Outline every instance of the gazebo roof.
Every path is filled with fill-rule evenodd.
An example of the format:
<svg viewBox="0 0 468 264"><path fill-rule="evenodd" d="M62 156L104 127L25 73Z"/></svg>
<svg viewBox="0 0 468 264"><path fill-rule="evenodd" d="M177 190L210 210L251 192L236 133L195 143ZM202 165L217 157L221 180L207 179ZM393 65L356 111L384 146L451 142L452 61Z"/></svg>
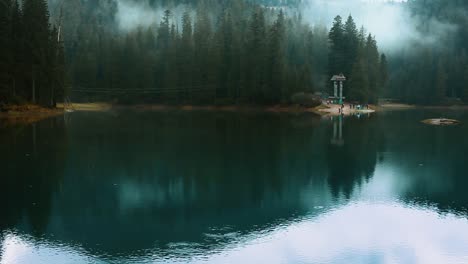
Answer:
<svg viewBox="0 0 468 264"><path fill-rule="evenodd" d="M331 79L331 81L346 81L346 77L342 74L338 74L340 75L334 75Z"/></svg>

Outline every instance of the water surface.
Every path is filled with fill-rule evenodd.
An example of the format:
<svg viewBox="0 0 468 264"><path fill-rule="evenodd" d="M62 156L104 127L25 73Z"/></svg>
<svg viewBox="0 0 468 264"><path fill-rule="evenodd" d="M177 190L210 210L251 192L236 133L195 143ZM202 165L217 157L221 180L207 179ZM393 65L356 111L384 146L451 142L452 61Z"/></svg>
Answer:
<svg viewBox="0 0 468 264"><path fill-rule="evenodd" d="M371 116L320 119L310 115L285 115L254 113L162 112L118 112L94 113L78 112L50 119L28 126L1 126L0 131L1 184L0 201L0 263L382 263L468 263L468 175L466 171L468 144L468 112L423 110L378 113ZM434 127L421 124L419 120L442 116L461 120L463 125L452 127Z"/></svg>

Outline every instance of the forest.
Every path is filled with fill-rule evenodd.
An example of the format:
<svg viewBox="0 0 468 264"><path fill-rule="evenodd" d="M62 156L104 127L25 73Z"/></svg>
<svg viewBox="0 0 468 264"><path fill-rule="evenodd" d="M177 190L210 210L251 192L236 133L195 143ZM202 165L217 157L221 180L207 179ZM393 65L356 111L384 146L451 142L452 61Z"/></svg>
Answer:
<svg viewBox="0 0 468 264"><path fill-rule="evenodd" d="M11 102L17 104L27 101L50 107L55 106L57 100L62 100L64 94L65 66L64 51L62 47L57 29L50 24L47 3L43 1L31 0L24 0L21 4L17 1L1 1L0 28L0 103Z"/></svg>
<svg viewBox="0 0 468 264"><path fill-rule="evenodd" d="M406 102L428 105L435 104L454 104L461 99L464 103L468 102L468 59L467 55L468 39L468 2L461 0L448 1L440 0L429 1L417 0L413 0L406 2L406 9L410 12L421 35L437 38L436 40L427 42L415 41L407 44L408 47L393 55L390 61L390 77L389 86L384 96L398 98ZM436 29L440 32L434 34Z"/></svg>
<svg viewBox="0 0 468 264"><path fill-rule="evenodd" d="M464 84L468 81L468 64L465 46L468 39L467 22L462 10L467 10L468 5L458 1L432 1L414 0L400 4L409 11L422 34L431 34L434 19L455 25L456 32L443 37L448 44L442 48L439 43L410 43L396 52L385 54L379 49L375 36L363 27L356 25L351 13L348 17L337 16L333 22L309 24L300 9L306 1L251 0L237 1L189 0L146 1L148 14L154 14L158 21L125 28L119 27L119 4L125 3L130 6L139 1L133 0L120 0L92 1L26 0L20 1L2 0L3 6L0 17L0 101L9 103L32 102L52 107L65 96L84 101L109 101L121 103L222 104L289 104L293 95L301 92L330 94L332 86L330 80L331 75L342 73L347 77L345 95L348 100L377 104L379 97L392 98L403 102L421 104L440 104L468 99L468 90Z"/></svg>

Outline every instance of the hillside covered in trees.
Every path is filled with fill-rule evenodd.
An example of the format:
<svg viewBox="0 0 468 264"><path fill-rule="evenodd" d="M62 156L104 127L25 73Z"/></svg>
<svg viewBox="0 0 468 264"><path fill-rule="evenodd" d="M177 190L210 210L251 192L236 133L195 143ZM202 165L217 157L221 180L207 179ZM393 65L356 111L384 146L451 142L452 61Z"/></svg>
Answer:
<svg viewBox="0 0 468 264"><path fill-rule="evenodd" d="M172 103L231 104L235 103L264 104L289 103L292 95L299 92L331 92L330 76L341 73L348 77L344 93L348 100L376 103L379 97L388 97L411 103L428 104L439 104L450 98L468 99L467 79L468 73L466 17L467 4L438 0L430 2L415 0L399 4L411 14L420 33L435 37L434 28L440 24L447 25L443 34L437 33L437 41L416 41L402 44L402 48L385 55L380 51L375 37L363 27L357 26L351 15L347 17L337 16L329 28L323 23L308 24L301 9L308 1L250 0L239 1L185 0L148 1L122 0L90 1L78 0L26 0L22 1L2 0L0 32L0 100L5 102L34 101L43 105L52 106L66 95L71 96L73 100L103 100L124 103Z"/></svg>
<svg viewBox="0 0 468 264"><path fill-rule="evenodd" d="M464 103L468 102L468 59L467 55L468 39L468 1L455 1L435 0L431 1L413 0L405 3L405 7L411 15L421 36L426 38L422 40L418 39L409 43L402 43L403 49L399 52L391 55L389 70L391 75L388 89L382 96L398 98L409 103L426 104L442 104L447 100L463 99Z"/></svg>
<svg viewBox="0 0 468 264"><path fill-rule="evenodd" d="M50 105L62 96L64 90L75 99L90 100L113 100L124 103L149 102L180 103L243 103L266 104L288 103L293 93L325 91L329 82L329 74L334 71L357 76L350 79L355 88L351 98L364 101L374 101L377 87L373 84L361 84L362 80L377 78L377 72L367 73L363 68L380 64L379 55L374 37L366 34L363 28L359 33L351 16L345 25L336 23L330 34L331 45L329 45L329 33L325 26L319 25L312 27L304 22L301 15L288 9L301 1L256 1L185 1L149 2L149 8L159 15L159 22L146 26L138 26L131 30L118 29L118 3L114 1L72 1L51 1L52 24L58 27L64 25L60 35L65 42L53 41L59 33L45 22L42 27L48 28L48 40L41 49L58 50L47 53L62 57L62 43L65 51L66 68L58 64L49 68L39 67L43 72L27 76L29 63L21 64L20 77L9 72L6 77L14 81L5 82L6 97L12 98L16 94L10 85L17 80L22 83L20 97L32 101L33 86L50 88L37 91L39 98L54 98L47 101L38 100L41 104ZM13 1L5 15L8 22L6 34L16 35L14 13L27 20L26 4L30 2L42 6L41 14L47 22L48 16L44 1L30 0L24 2L25 8ZM39 84L32 78L36 76L49 76ZM13 47L24 47L25 39L21 38L18 45L10 43ZM340 62L349 66L349 71L340 69ZM25 35L30 34L30 29L26 26L23 31ZM23 49L19 54L30 57ZM330 58L332 62L330 70L327 64ZM335 58L346 55L345 60ZM342 46L344 42L354 44ZM13 63L14 59L6 63Z"/></svg>

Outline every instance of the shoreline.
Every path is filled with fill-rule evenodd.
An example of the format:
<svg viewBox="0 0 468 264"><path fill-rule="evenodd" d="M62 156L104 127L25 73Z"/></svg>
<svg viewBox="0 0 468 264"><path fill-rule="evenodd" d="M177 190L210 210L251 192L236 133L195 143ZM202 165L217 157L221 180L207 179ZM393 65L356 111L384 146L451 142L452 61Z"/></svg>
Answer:
<svg viewBox="0 0 468 264"><path fill-rule="evenodd" d="M366 109L361 109L351 108L351 105L348 103L344 103L344 108L340 112L341 105L336 104L324 105L326 107L318 110L328 116L341 116L339 115L347 116L363 114L368 114L377 112L376 111L376 106L372 105L371 105Z"/></svg>
<svg viewBox="0 0 468 264"><path fill-rule="evenodd" d="M383 104L376 106L379 110L396 110L417 109L431 109L450 110L468 110L468 105L418 105L402 104L398 104L394 103L396 104Z"/></svg>
<svg viewBox="0 0 468 264"><path fill-rule="evenodd" d="M337 116L341 115L348 116L358 114L367 114L384 111L401 110L422 109L457 110L468 111L468 105L442 106L422 106L396 103L394 104L369 105L369 109L351 109L347 102L341 114L339 110L340 105L327 105L323 104L316 107L307 107L296 105L275 105L271 106L251 105L224 105L220 106L212 105L182 105L148 104L122 105L103 102L95 102L93 103L72 103L71 106L66 106L62 103L58 103L56 108L47 108L36 105L29 104L21 105L11 105L4 107L5 112L0 112L0 122L9 125L34 123L55 116L62 115L67 112L79 111L96 112L102 112L114 110L156 111L182 111L235 112L242 112L246 113L251 112L277 113L292 114L301 114L308 113L316 115L318 117Z"/></svg>
<svg viewBox="0 0 468 264"><path fill-rule="evenodd" d="M270 106L248 105L226 105L222 106L208 105L179 105L181 106L173 105L136 105L132 106L117 106L116 109L132 109L146 111L207 111L211 112L215 111L224 112L257 112L280 113L290 113L294 114L303 113L310 113L319 114L316 108L303 107L296 105L280 105Z"/></svg>
<svg viewBox="0 0 468 264"><path fill-rule="evenodd" d="M5 112L0 112L0 122L7 125L24 124L28 124L35 123L48 118L61 115L64 113L63 109L55 108L47 108L36 105L27 104L25 105L9 105L4 108Z"/></svg>
<svg viewBox="0 0 468 264"><path fill-rule="evenodd" d="M227 112L259 112L282 113L312 113L320 115L318 107L313 108L307 107L303 107L296 105L276 105L272 106L250 105L225 105L221 106L211 105L177 105L155 104L145 104L123 105L98 102L96 103L72 103L72 107L67 107L66 112L69 108L73 111L93 111L97 112L113 110L125 110L148 111L207 111L214 112L212 111ZM64 108L64 104L58 104L58 108Z"/></svg>

